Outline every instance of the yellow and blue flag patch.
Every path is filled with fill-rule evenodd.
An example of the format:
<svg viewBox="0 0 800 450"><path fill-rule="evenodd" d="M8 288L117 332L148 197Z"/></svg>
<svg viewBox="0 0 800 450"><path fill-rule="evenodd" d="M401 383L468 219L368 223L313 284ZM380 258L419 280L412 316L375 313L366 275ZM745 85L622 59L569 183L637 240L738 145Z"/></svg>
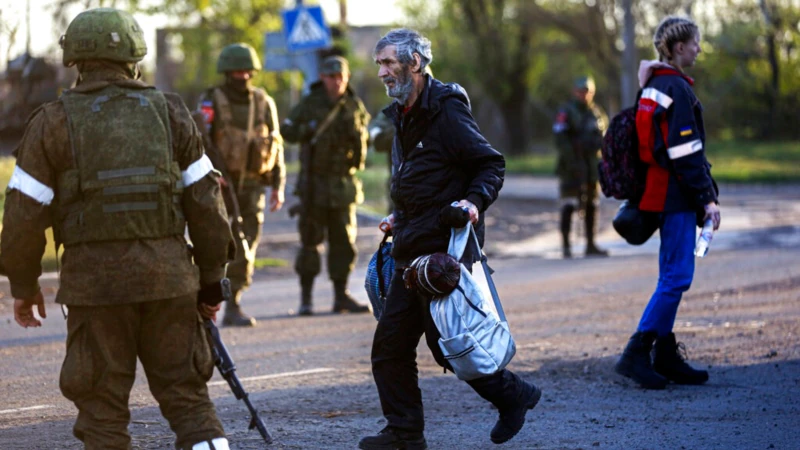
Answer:
<svg viewBox="0 0 800 450"><path fill-rule="evenodd" d="M693 132L692 128L689 126L681 128L679 133L682 137L691 135Z"/></svg>

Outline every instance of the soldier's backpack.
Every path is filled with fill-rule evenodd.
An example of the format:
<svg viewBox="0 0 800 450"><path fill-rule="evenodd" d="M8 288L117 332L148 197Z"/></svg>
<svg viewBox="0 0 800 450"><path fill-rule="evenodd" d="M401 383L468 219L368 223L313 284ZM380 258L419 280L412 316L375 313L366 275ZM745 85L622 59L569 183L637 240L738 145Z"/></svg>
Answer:
<svg viewBox="0 0 800 450"><path fill-rule="evenodd" d="M604 196L622 200L631 200L637 202L643 194L645 185L646 168L640 160L638 152L638 138L636 128L636 115L639 96L637 95L636 105L623 110L613 117L602 141L601 150L602 159L598 164L599 180Z"/></svg>

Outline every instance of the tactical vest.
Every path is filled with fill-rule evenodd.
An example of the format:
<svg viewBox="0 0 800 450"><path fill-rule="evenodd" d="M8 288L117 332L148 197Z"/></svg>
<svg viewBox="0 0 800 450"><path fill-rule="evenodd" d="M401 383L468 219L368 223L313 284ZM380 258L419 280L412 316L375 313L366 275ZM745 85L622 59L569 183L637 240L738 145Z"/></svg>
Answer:
<svg viewBox="0 0 800 450"><path fill-rule="evenodd" d="M183 190L180 167L173 159L171 132L166 100L163 94L153 88L134 88L108 85L97 90L86 92L66 91L60 99L67 114L74 168L59 174L57 179L55 232L56 242L67 246L78 243L160 238L184 234L185 220L180 203Z"/></svg>
<svg viewBox="0 0 800 450"><path fill-rule="evenodd" d="M219 119L218 126L215 127L214 140L222 155L229 172L236 174L262 175L274 169L277 157L276 142L267 125L263 123L263 119L267 113L268 104L265 92L260 89L252 89L249 94L247 130L235 126L230 102L220 88L214 88L213 93L213 100ZM256 126L256 117L260 119Z"/></svg>

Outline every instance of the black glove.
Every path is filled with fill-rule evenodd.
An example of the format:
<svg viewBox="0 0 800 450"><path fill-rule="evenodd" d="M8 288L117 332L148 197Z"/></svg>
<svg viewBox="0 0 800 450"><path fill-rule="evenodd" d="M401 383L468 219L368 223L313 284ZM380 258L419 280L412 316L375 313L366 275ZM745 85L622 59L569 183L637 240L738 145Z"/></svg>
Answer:
<svg viewBox="0 0 800 450"><path fill-rule="evenodd" d="M461 208L449 205L447 205L440 211L439 218L440 223L452 228L463 228L470 222L470 213Z"/></svg>
<svg viewBox="0 0 800 450"><path fill-rule="evenodd" d="M228 278L223 278L218 282L202 286L198 293L197 299L199 303L215 306L224 301L230 300L232 296L230 282Z"/></svg>

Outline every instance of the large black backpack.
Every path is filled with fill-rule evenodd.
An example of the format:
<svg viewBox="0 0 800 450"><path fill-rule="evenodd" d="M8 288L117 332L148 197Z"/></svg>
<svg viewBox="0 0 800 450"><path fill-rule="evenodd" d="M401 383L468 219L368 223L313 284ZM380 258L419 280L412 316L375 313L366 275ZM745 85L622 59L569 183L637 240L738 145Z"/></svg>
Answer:
<svg viewBox="0 0 800 450"><path fill-rule="evenodd" d="M637 202L643 194L645 185L646 169L644 165L640 160L638 152L638 138L636 128L636 120L639 92L636 105L623 110L613 117L603 139L601 150L602 160L598 163L599 180L603 193L606 197Z"/></svg>

